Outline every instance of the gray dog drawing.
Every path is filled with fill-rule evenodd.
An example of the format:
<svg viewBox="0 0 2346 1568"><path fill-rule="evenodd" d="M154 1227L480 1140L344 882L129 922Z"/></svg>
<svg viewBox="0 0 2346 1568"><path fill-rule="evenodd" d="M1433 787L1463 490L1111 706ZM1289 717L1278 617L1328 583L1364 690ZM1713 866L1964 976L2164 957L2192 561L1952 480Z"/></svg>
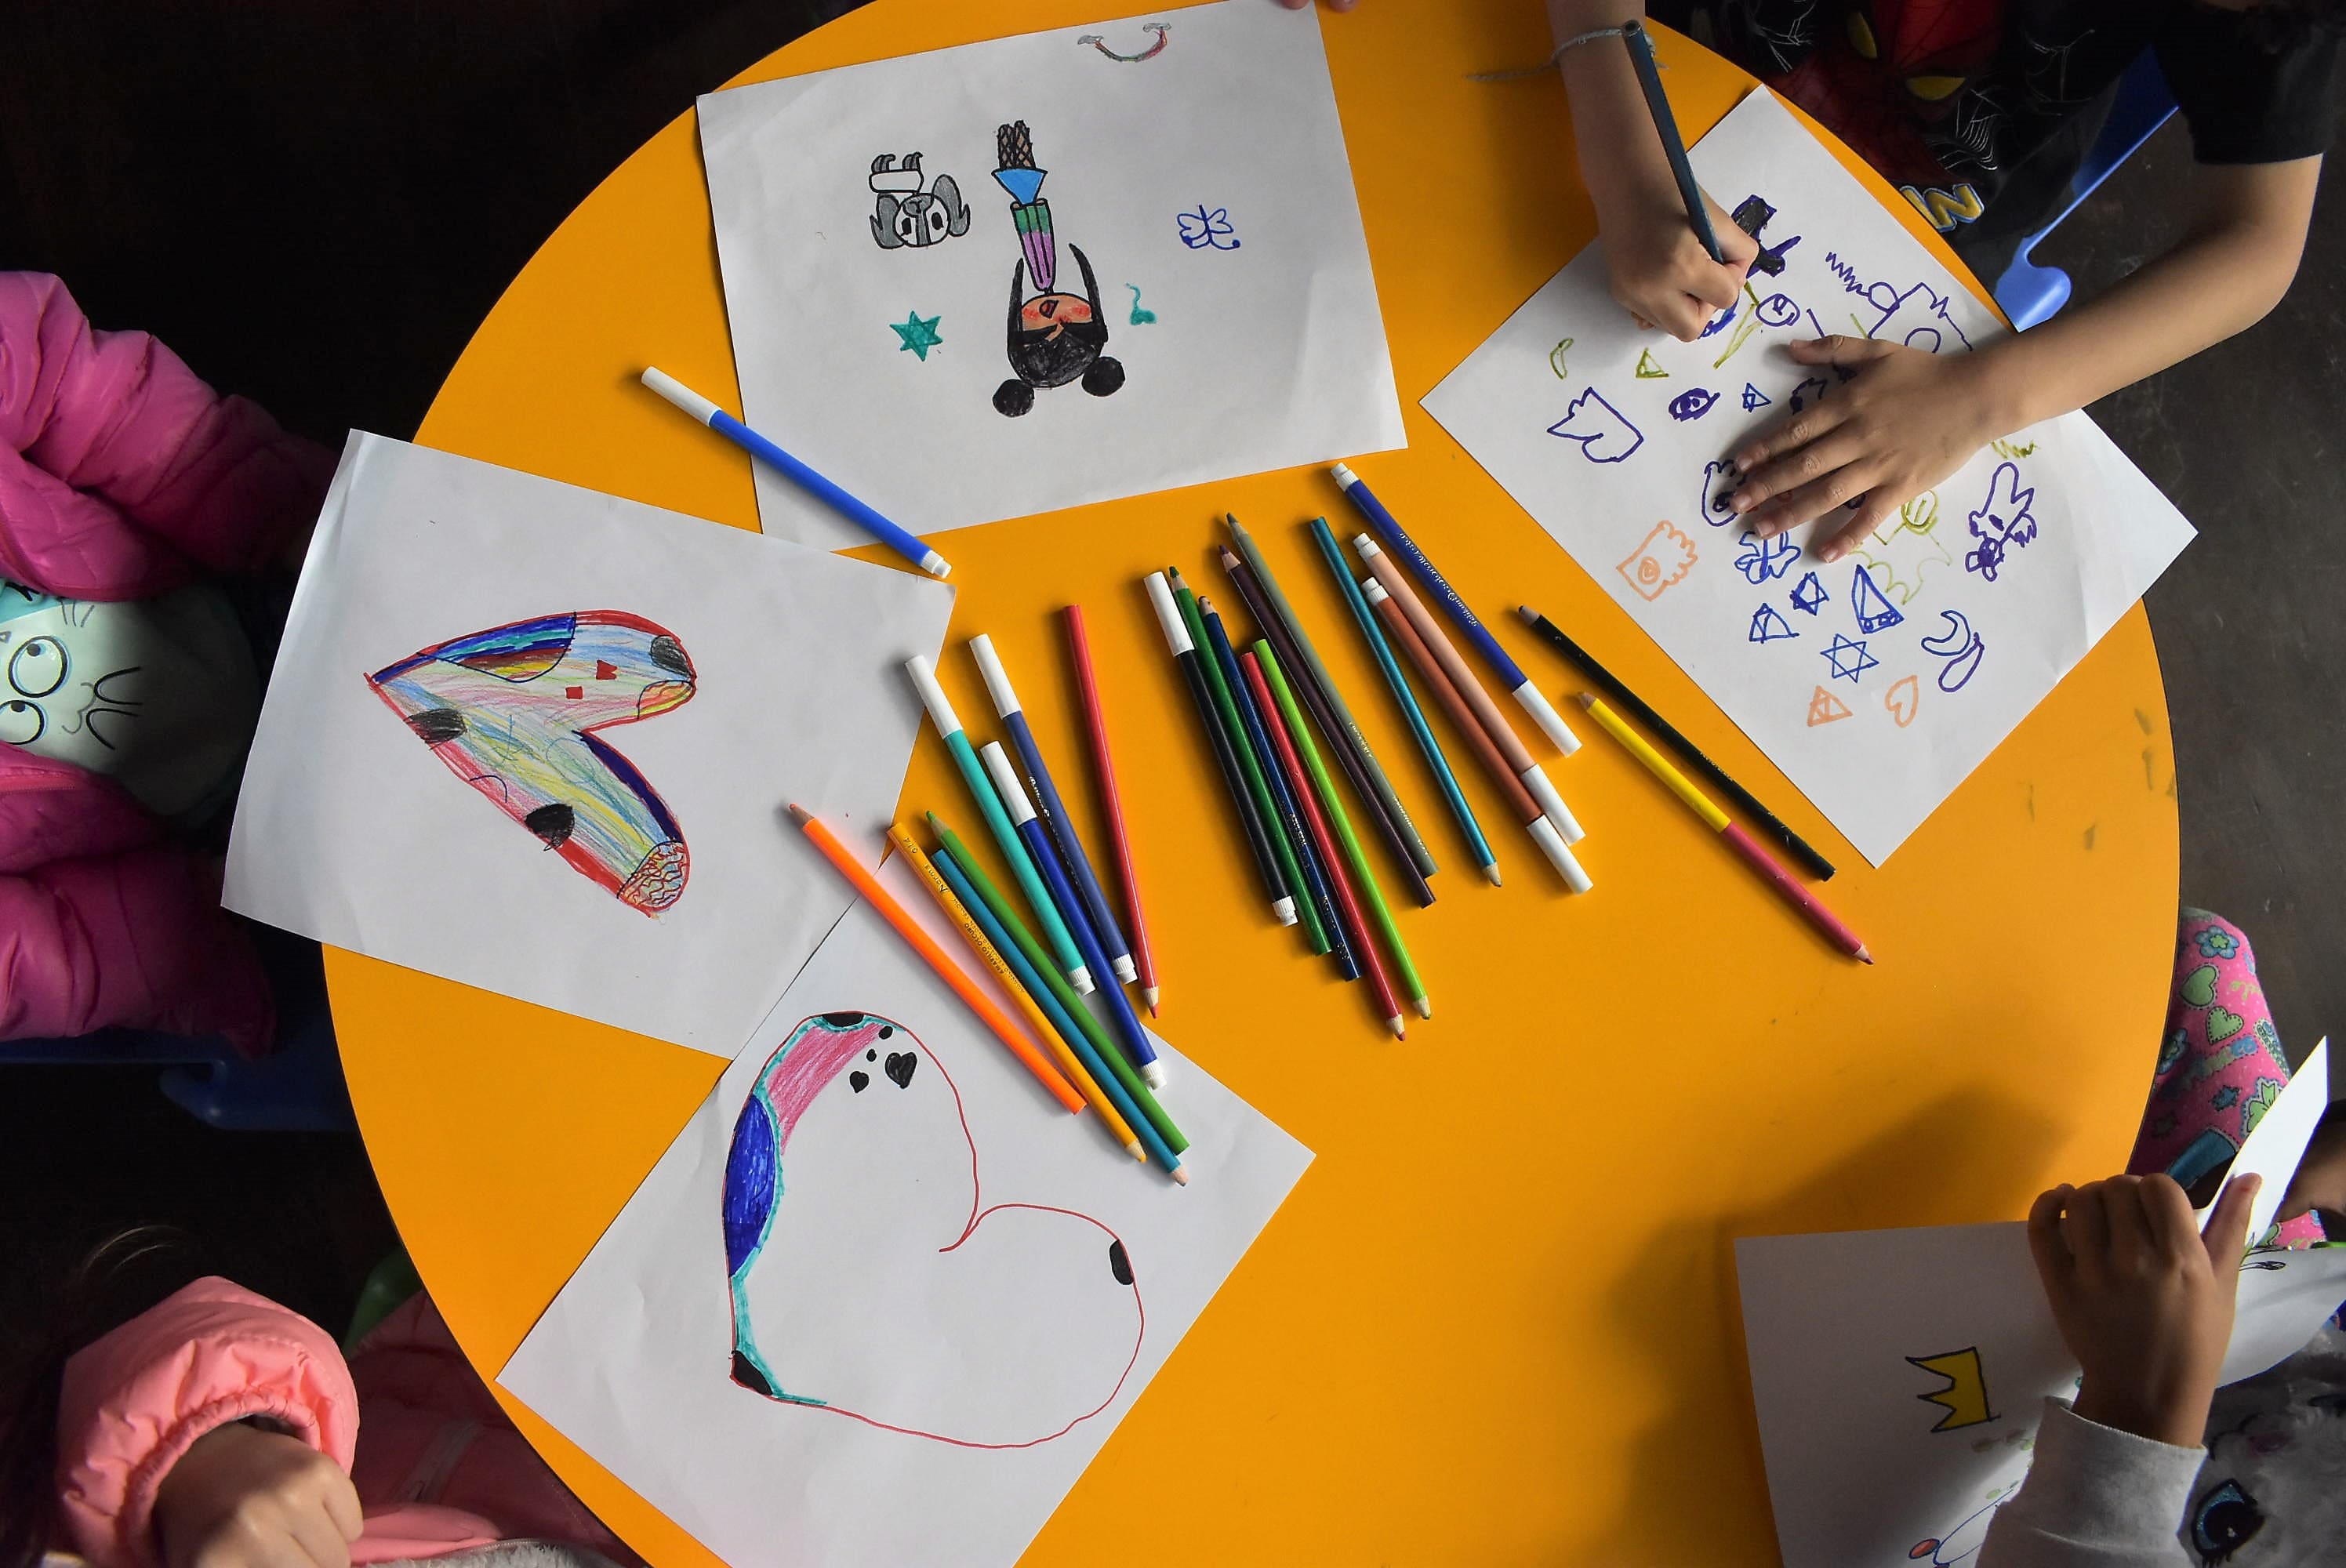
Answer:
<svg viewBox="0 0 2346 1568"><path fill-rule="evenodd" d="M877 199L871 223L873 238L882 249L927 246L966 232L972 218L951 175L939 175L928 188L921 168L922 155L916 152L904 156L900 166L895 154L882 154L872 163L869 184Z"/></svg>

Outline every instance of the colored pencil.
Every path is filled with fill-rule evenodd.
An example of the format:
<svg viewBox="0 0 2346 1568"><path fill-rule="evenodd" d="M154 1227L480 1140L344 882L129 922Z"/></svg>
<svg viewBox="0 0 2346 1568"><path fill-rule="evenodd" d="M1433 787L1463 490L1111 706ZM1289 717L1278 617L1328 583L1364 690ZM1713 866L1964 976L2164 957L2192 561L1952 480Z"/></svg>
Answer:
<svg viewBox="0 0 2346 1568"><path fill-rule="evenodd" d="M1338 543L1324 518L1314 518L1309 528L1336 579L1341 594L1443 793L1451 812L1467 840L1470 850L1494 886L1503 882L1494 854L1375 616L1352 577Z"/></svg>
<svg viewBox="0 0 2346 1568"><path fill-rule="evenodd" d="M1661 83L1651 36L1639 19L1632 17L1622 27L1623 37L1692 227L1712 262L1724 264L1726 259L1708 213L1706 204L1692 170L1682 138Z"/></svg>
<svg viewBox="0 0 2346 1568"><path fill-rule="evenodd" d="M1143 909L1140 888L1121 801L1107 727L1105 708L1097 687L1082 606L1069 604L1064 613L1070 662L1074 670L1096 789L1123 891L1129 943L1143 998L1153 1018L1158 1013L1161 991Z"/></svg>
<svg viewBox="0 0 2346 1568"><path fill-rule="evenodd" d="M1526 606L1518 607L1521 617L1619 706L1657 735L1686 763L1720 789L1820 880L1831 880L1836 868L1810 844L1554 623Z"/></svg>
<svg viewBox="0 0 2346 1568"><path fill-rule="evenodd" d="M1223 622L1208 598L1198 597L1197 608L1209 649L1229 688L1250 742L1267 762L1265 776L1283 826L1290 840L1312 905L1329 942L1328 952L1347 982L1360 977L1362 970L1339 916L1327 860L1331 849L1311 832L1296 787L1280 766L1268 726L1270 718L1250 688Z"/></svg>
<svg viewBox="0 0 2346 1568"><path fill-rule="evenodd" d="M906 829L900 823L892 825L887 835L971 950L995 976L1025 1021L1029 1030L1056 1060L1062 1073L1093 1107L1119 1144L1137 1159L1147 1160L1148 1152L1111 1097L1069 1044L1064 1032L1023 978L1019 968L1003 952Z"/></svg>
<svg viewBox="0 0 2346 1568"><path fill-rule="evenodd" d="M1585 834L1540 765L1530 755L1498 707L1407 581L1397 563L1364 534L1354 538L1355 549L1444 671L1489 738L1567 844L1576 842Z"/></svg>
<svg viewBox="0 0 2346 1568"><path fill-rule="evenodd" d="M1692 811L1727 841L1782 898L1802 912L1815 927L1845 953L1871 965L1873 961L1865 943L1785 868L1618 716L1593 694L1584 693L1580 698L1594 718Z"/></svg>
<svg viewBox="0 0 2346 1568"><path fill-rule="evenodd" d="M1075 895L1040 824L1032 803L1003 747L995 741L984 747L982 756L1005 807L1041 869L1053 897L1063 903L1072 903ZM1153 1088L1163 1088L1167 1073L1120 985L1111 984L1100 987L1096 993L1106 999L1112 1024L1116 1026L1143 1079ZM1105 969L1107 962L1086 923L1078 922L1074 929L1088 963Z"/></svg>
<svg viewBox="0 0 2346 1568"><path fill-rule="evenodd" d="M1046 951L954 830L931 812L925 817L941 847L934 862L960 891L964 881L978 901L971 908L984 906L1033 969L1095 1054L1174 1154L1187 1150L1188 1143L1096 1015L1079 999L1048 959ZM956 871L963 881L953 881Z"/></svg>
<svg viewBox="0 0 2346 1568"><path fill-rule="evenodd" d="M1277 673L1276 654L1265 639L1242 655L1245 675L1271 720L1271 738L1305 803L1311 827L1324 846L1343 918L1347 923L1387 1024L1397 1038L1406 1038L1406 1025L1392 982L1353 884L1354 878L1375 905L1399 955L1398 936L1392 932L1390 914L1304 724L1303 715L1282 679L1275 689L1270 676ZM1422 1013L1430 1017L1430 1005L1413 981L1413 998ZM1339 835L1351 870L1337 857Z"/></svg>
<svg viewBox="0 0 2346 1568"><path fill-rule="evenodd" d="M946 748L1053 949L1058 963L1078 993L1090 993L1095 984L1085 961L1046 890L1024 842L1003 809L951 703L925 656L913 656L904 666Z"/></svg>
<svg viewBox="0 0 2346 1568"><path fill-rule="evenodd" d="M1479 722L1444 668L1425 644L1416 628L1376 578L1367 579L1361 584L1364 596L1397 646L1418 671L1429 692L1450 718L1542 851L1576 893L1587 891L1593 883L1557 830Z"/></svg>
<svg viewBox="0 0 2346 1568"><path fill-rule="evenodd" d="M1324 696L1311 680L1297 648L1267 603L1254 573L1229 549L1219 552L1224 569L1267 638L1280 656L1282 666L1296 670L1296 687L1305 708L1324 736L1341 769L1396 860L1399 869L1421 907L1433 903L1435 896L1425 876L1408 854L1395 824L1384 812L1357 754L1343 743L1343 730Z"/></svg>
<svg viewBox="0 0 2346 1568"><path fill-rule="evenodd" d="M1430 879L1439 869L1325 665L1252 535L1232 514L1226 514L1226 521L1239 555L1253 573L1270 609L1302 661L1293 673L1319 687L1340 727L1340 734L1330 737L1330 745L1352 749L1375 792L1376 801L1399 833L1400 845L1420 874Z"/></svg>
<svg viewBox="0 0 2346 1568"><path fill-rule="evenodd" d="M907 531L704 397L655 367L641 372L640 382L669 402L765 462L924 572L941 580L953 570L943 556Z"/></svg>
<svg viewBox="0 0 2346 1568"><path fill-rule="evenodd" d="M1247 785L1286 886L1293 895L1307 944L1315 954L1330 952L1329 936L1310 893L1296 840L1278 810L1266 769L1276 765L1258 748L1243 727L1233 695L1207 639L1195 596L1182 580L1177 568L1167 571L1177 609L1197 652L1198 666L1207 685L1215 711Z"/></svg>
<svg viewBox="0 0 2346 1568"><path fill-rule="evenodd" d="M794 802L788 809L810 840L852 885L1066 1108L1079 1115L1085 1105L1083 1098L1026 1038L1011 1019L944 951L820 819Z"/></svg>
<svg viewBox="0 0 2346 1568"><path fill-rule="evenodd" d="M1564 757L1572 755L1581 743L1558 712L1380 500L1346 464L1336 463L1331 472L1348 499L1379 534L1460 631L1465 635L1512 696Z"/></svg>
<svg viewBox="0 0 2346 1568"><path fill-rule="evenodd" d="M979 635L968 644L992 700L1035 787L1036 806L1079 900L1078 914L1088 921L1118 980L1129 983L1137 976L1128 945L1107 903L1087 854L1023 711L1023 707L989 635Z"/></svg>
<svg viewBox="0 0 2346 1568"><path fill-rule="evenodd" d="M1299 919L1297 901L1288 890L1284 875L1214 705L1192 639L1163 573L1153 573L1143 579L1152 606L1195 708L1277 919L1282 925L1295 925Z"/></svg>

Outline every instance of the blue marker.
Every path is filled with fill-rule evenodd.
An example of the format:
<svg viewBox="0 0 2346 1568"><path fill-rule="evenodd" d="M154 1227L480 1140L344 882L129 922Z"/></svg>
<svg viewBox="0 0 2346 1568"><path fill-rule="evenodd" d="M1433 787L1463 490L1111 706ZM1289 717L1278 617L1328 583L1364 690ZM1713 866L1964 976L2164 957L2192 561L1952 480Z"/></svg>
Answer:
<svg viewBox="0 0 2346 1568"><path fill-rule="evenodd" d="M1028 797L1000 742L992 742L983 748L982 757L1005 808L1041 872L1053 898L1066 907L1076 908L1075 896ZM1167 1074L1121 985L1107 984L1095 993L1107 998L1110 1019L1142 1078L1153 1090L1165 1086ZM1106 972L1110 967L1086 921L1079 918L1069 923L1087 965Z"/></svg>
<svg viewBox="0 0 2346 1568"><path fill-rule="evenodd" d="M974 636L968 646L999 717L1003 720L1035 789L1035 804L1063 859L1081 901L1076 911L1066 911L1071 921L1079 915L1088 920L1118 979L1132 983L1137 976L1128 942L1123 935L1023 711L1023 707L988 635Z"/></svg>
<svg viewBox="0 0 2346 1568"><path fill-rule="evenodd" d="M929 575L941 579L948 576L952 568L943 556L913 535L699 394L655 367L640 372L643 384L693 417L760 458Z"/></svg>

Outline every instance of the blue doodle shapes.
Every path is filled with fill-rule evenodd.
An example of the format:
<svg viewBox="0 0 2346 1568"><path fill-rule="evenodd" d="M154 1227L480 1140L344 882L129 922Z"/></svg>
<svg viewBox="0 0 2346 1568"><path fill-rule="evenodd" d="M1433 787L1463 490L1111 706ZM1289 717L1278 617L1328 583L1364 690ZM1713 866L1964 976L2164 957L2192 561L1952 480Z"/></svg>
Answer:
<svg viewBox="0 0 2346 1568"><path fill-rule="evenodd" d="M1709 337L1731 324L1737 318L1740 306L1731 306L1714 317L1699 334L1698 340Z"/></svg>
<svg viewBox="0 0 2346 1568"><path fill-rule="evenodd" d="M1952 609L1939 611L1947 626L1939 635L1923 638L1920 646L1927 652L1943 661L1935 680L1942 690L1950 693L1961 691L1976 672L1984 651L1984 642L1962 613Z"/></svg>
<svg viewBox="0 0 2346 1568"><path fill-rule="evenodd" d="M1964 555L1965 567L1991 583L1995 580L2009 548L2024 547L2036 537L2038 525L2032 510L2035 488L2020 489L2017 464L2004 461L1993 473L1987 495L1968 518L1969 532L1980 540L1979 545Z"/></svg>
<svg viewBox="0 0 2346 1568"><path fill-rule="evenodd" d="M1812 616L1818 615L1822 605L1831 599L1817 572L1811 571L1806 574L1790 594L1790 602L1795 607Z"/></svg>
<svg viewBox="0 0 2346 1568"><path fill-rule="evenodd" d="M1702 473L1698 509L1706 523L1714 527L1723 526L1736 520L1738 514L1724 503L1740 481L1731 461L1722 459L1707 463Z"/></svg>
<svg viewBox="0 0 2346 1568"><path fill-rule="evenodd" d="M1137 286L1127 283L1133 296L1129 317L1129 324L1134 325L1155 323L1158 319L1153 310L1145 309L1141 304L1141 292Z"/></svg>
<svg viewBox="0 0 2346 1568"><path fill-rule="evenodd" d="M1831 383L1821 377L1810 377L1799 383L1790 395L1789 405L1792 412L1797 412L1811 403L1819 402L1831 389Z"/></svg>
<svg viewBox="0 0 2346 1568"><path fill-rule="evenodd" d="M1756 585L1783 575L1801 552L1785 533L1765 539L1758 538L1748 527L1740 536L1741 550L1734 564L1746 578Z"/></svg>
<svg viewBox="0 0 2346 1568"><path fill-rule="evenodd" d="M1753 643L1763 644L1773 641L1796 637L1800 636L1772 605L1762 601L1754 613L1750 621L1748 640Z"/></svg>
<svg viewBox="0 0 2346 1568"><path fill-rule="evenodd" d="M1703 388L1692 388L1674 398L1667 407L1672 420L1683 423L1692 422L1708 412L1718 400L1718 394Z"/></svg>
<svg viewBox="0 0 2346 1568"><path fill-rule="evenodd" d="M1972 345L1949 311L1950 299L1921 282L1902 289L1889 281L1866 281L1851 263L1829 251L1825 261L1849 294L1858 296L1871 309L1872 321L1853 311L1852 320L1867 338L1902 344L1933 353L1951 348L1968 350Z"/></svg>
<svg viewBox="0 0 2346 1568"><path fill-rule="evenodd" d="M1902 623L1903 614L1873 582L1865 565L1860 562L1854 567L1851 587L1851 613L1860 631L1871 636Z"/></svg>
<svg viewBox="0 0 2346 1568"><path fill-rule="evenodd" d="M1760 303L1755 311L1756 320L1761 324L1772 328L1781 328L1792 325L1799 318L1802 308L1784 293L1777 292Z"/></svg>
<svg viewBox="0 0 2346 1568"><path fill-rule="evenodd" d="M1182 243L1190 249L1211 249L1221 250L1234 250L1241 247L1226 207L1209 210L1201 204L1196 209L1177 215L1177 228Z"/></svg>
<svg viewBox="0 0 2346 1568"><path fill-rule="evenodd" d="M1753 383L1747 382L1741 396L1742 406L1745 412L1751 412L1772 403L1772 400L1759 391Z"/></svg>
<svg viewBox="0 0 2346 1568"><path fill-rule="evenodd" d="M1863 673L1877 667L1880 661L1869 652L1866 642L1836 632L1831 644L1820 654L1830 665L1832 678L1858 683Z"/></svg>
<svg viewBox="0 0 2346 1568"><path fill-rule="evenodd" d="M1628 420L1593 387L1578 395L1568 406L1564 418L1547 428L1550 434L1579 443L1583 455L1591 463L1612 463L1623 461L1641 447L1645 437Z"/></svg>

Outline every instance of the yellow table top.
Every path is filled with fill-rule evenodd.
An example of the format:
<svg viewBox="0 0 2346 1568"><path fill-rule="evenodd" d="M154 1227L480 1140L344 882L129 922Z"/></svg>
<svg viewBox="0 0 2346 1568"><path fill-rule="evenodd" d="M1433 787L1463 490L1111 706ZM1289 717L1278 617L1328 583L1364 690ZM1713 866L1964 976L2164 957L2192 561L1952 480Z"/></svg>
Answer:
<svg viewBox="0 0 2346 1568"><path fill-rule="evenodd" d="M1561 768L1596 891L1565 896L1480 775L1459 769L1509 877L1501 890L1477 881L1299 522L1343 505L1316 468L1233 481L953 534L957 604L945 676L966 714L989 713L958 644L980 630L998 638L1052 755L1080 756L1056 609L1085 603L1115 728L1166 997L1159 1029L1314 1150L1318 1161L1027 1553L1043 1565L1204 1551L1214 1562L1737 1563L1773 1561L1773 1540L1745 1372L1729 1241L1738 1235L2015 1218L2041 1186L2115 1170L2127 1153L2156 1042L2176 908L2178 827L2164 690L2139 606L1880 871L1873 871L1416 402L1595 232L1556 79L1474 85L1467 74L1541 59L1550 44L1531 0L1374 0L1324 29L1408 426L1410 448L1362 466L1484 614L1540 606L1843 867L1829 896L1881 959L1867 970L1827 950L1618 748L1599 738ZM328 967L350 1087L376 1170L412 1255L468 1355L492 1377L719 1075L719 1060L341 952ZM1401 917L1437 1009L1402 1044L1267 914L1137 580L1169 560L1212 584L1204 552L1225 507L1250 520L1444 862L1437 905ZM739 407L692 115L649 140L568 218L486 319L421 428L425 444L754 528L748 460L631 384L648 360ZM1100 0L876 0L746 72L750 81L1096 18ZM715 1560L570 1444L517 1406L515 1419L588 1503L660 1568ZM1749 78L1679 38L1663 37L1668 83L1689 142L1733 106ZM906 807L960 801L943 748L926 738L913 760ZM1545 647L1500 630L1552 694L1578 684ZM1868 175L1880 199L1937 246L1912 208Z"/></svg>

